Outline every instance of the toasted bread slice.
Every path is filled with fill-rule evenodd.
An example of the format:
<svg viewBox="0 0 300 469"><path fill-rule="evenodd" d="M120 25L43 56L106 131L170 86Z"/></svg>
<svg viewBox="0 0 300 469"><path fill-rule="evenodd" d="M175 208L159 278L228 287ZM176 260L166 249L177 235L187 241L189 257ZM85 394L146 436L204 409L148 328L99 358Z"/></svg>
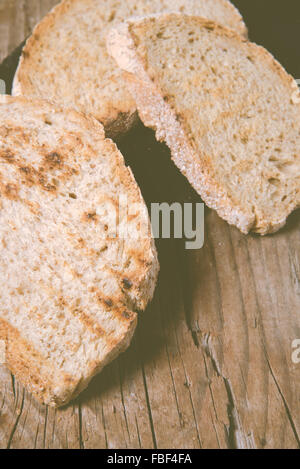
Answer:
<svg viewBox="0 0 300 469"><path fill-rule="evenodd" d="M247 41L232 31L205 19L176 14L128 22L111 31L108 40L108 49L122 69L129 89L136 101L140 116L145 125L155 129L159 140L165 141L170 148L174 162L201 196L208 206L216 210L220 216L246 233L252 230L263 235L274 232L284 225L289 214L300 205L300 96L296 83L265 49Z"/></svg>
<svg viewBox="0 0 300 469"><path fill-rule="evenodd" d="M105 139L103 127L95 119L73 111L64 111L45 102L2 96L0 100L0 242L1 246L0 269L1 273L0 298L0 339L6 342L6 364L16 376L41 402L54 406L64 405L85 388L92 377L129 345L137 322L136 311L144 309L153 295L158 271L158 263L147 210L139 189L129 168L125 166L123 158L112 141Z"/></svg>
<svg viewBox="0 0 300 469"><path fill-rule="evenodd" d="M135 103L125 87L119 71L111 57L107 54L105 42L107 32L112 25L118 23L131 16L140 16L169 11L183 11L189 14L205 16L235 29L241 34L246 34L246 28L236 8L228 0L141 0L66 0L57 6L42 20L26 43L13 86L13 94L49 99L60 104L91 114L105 126L107 136L115 137L126 132L133 124L137 117Z"/></svg>

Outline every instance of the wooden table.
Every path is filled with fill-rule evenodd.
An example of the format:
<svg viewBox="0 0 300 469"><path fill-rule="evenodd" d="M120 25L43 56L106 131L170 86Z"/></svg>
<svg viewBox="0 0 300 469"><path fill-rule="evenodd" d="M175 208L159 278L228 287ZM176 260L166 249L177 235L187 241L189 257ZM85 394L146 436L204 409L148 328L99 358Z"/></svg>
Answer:
<svg viewBox="0 0 300 469"><path fill-rule="evenodd" d="M221 220L214 212L207 209L205 215L205 246L200 251L185 251L183 241L159 240L158 245L161 268L160 280L153 303L141 317L136 335L129 350L103 371L75 403L62 410L54 410L41 406L19 385L5 368L0 368L0 447L21 448L300 448L300 365L292 362L292 342L300 337L300 217L298 211L290 217L287 226L276 235L263 238L254 235L244 236ZM198 197L170 161L168 150L162 145L156 143L152 132L141 127L121 142L121 148L133 169L147 202L164 201L200 201ZM0 0L0 60L13 50L30 32L35 23L57 2L53 0Z"/></svg>

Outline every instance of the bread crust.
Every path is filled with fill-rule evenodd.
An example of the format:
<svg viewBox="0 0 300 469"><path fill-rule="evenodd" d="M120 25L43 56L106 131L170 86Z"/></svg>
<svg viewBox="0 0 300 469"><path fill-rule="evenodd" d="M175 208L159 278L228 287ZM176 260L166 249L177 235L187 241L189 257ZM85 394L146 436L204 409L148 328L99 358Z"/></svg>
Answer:
<svg viewBox="0 0 300 469"><path fill-rule="evenodd" d="M232 9L232 15L235 19L236 23L236 27L234 29L239 35L247 39L248 37L248 29L241 15L241 14L236 6L230 2L226 0L221 0L224 6L229 4Z"/></svg>
<svg viewBox="0 0 300 469"><path fill-rule="evenodd" d="M140 28L149 21L155 21L155 17L139 20L135 22L129 20L125 23L111 30L107 38L107 45L108 51L123 71L123 75L129 89L136 102L139 114L144 124L155 130L157 139L166 143L171 151L171 156L175 164L187 178L196 191L200 194L204 202L230 224L236 226L242 233L247 234L251 231L264 235L276 232L286 224L287 217L296 209L300 207L300 200L296 200L294 205L283 219L266 220L258 225L256 215L239 206L230 199L222 188L211 176L209 167L203 158L197 154L190 143L183 126L179 121L175 111L169 103L168 98L163 92L155 78L149 76L147 72L147 64L138 53L131 27L138 23ZM295 89L295 81L283 68L266 49L253 43L240 36L234 31L203 18L174 14L161 15L160 19L167 25L174 18L185 17L197 22L200 27L206 27L214 31L218 34L232 38L240 44L246 43L252 53L270 66L280 76L288 88Z"/></svg>
<svg viewBox="0 0 300 469"><path fill-rule="evenodd" d="M37 46L42 39L47 36L47 32L52 28L55 28L55 24L57 20L67 14L71 10L73 5L79 2L83 5L86 3L89 8L90 6L89 2L85 0L63 0L50 11L34 29L32 34L25 43L23 50L13 82L12 93L14 96L23 95L34 96L34 91L30 80L30 76L34 71L35 63L37 59L35 57ZM136 106L130 95L123 93L122 102L112 105L105 111L101 108L101 102L98 106L98 111L93 112L93 116L103 124L108 137L115 139L121 138L124 135L138 122L138 116ZM238 32L245 37L247 37L247 29L236 7L227 0L218 0L226 9L230 9L232 16L232 20ZM122 86L121 77L117 78ZM47 95L40 98L48 99ZM57 104L65 104L60 102Z"/></svg>

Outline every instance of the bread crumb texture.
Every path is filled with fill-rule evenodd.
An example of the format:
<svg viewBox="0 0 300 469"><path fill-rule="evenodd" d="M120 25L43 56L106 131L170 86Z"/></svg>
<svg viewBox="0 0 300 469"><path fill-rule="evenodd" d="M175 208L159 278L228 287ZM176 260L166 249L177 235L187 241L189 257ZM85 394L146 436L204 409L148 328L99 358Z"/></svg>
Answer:
<svg viewBox="0 0 300 469"><path fill-rule="evenodd" d="M204 19L176 14L130 22L112 31L108 38L108 49L125 71L124 75L128 86L136 100L141 117L145 124L156 129L158 139L166 141L171 150L174 161L209 206L217 210L220 215L246 233L252 230L261 234L266 234L277 230L285 224L287 216L300 205L300 95L296 83L265 49L247 41L232 31Z"/></svg>
<svg viewBox="0 0 300 469"><path fill-rule="evenodd" d="M105 43L107 32L114 25L132 16L140 16L171 11L178 11L206 17L225 24L243 34L247 34L246 28L238 11L228 0L129 0L125 1L107 0L65 0L49 13L34 30L24 49L13 87L13 94L21 94L48 99L68 107L91 114L104 124L107 134L114 137L129 129L136 119L136 105L126 88L120 73L113 60L107 53Z"/></svg>
<svg viewBox="0 0 300 469"><path fill-rule="evenodd" d="M0 239L1 249L0 340L5 340L7 365L16 376L40 401L54 406L63 405L85 388L92 377L129 345L138 319L135 311L144 309L153 295L158 269L156 250L152 239L148 214L138 186L114 143L104 138L103 127L95 120L73 111L64 111L45 102L2 96L0 100ZM142 210L138 217L132 216L127 222L129 232L137 229L142 219L149 228L149 236L139 239L111 237L113 207L118 207L120 196L126 196L129 204L137 203Z"/></svg>

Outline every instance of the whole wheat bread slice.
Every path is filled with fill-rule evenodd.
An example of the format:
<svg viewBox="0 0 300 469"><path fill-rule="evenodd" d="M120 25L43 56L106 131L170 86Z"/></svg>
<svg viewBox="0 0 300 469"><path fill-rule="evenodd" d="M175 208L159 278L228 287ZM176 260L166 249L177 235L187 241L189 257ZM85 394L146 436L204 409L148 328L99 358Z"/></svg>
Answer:
<svg viewBox="0 0 300 469"><path fill-rule="evenodd" d="M176 14L128 22L112 30L108 38L108 49L124 72L124 78L130 91L136 102L140 116L145 125L156 130L157 138L166 142L170 148L174 162L201 196L208 206L216 210L220 216L247 234L250 230L262 234L274 232L284 225L289 214L300 205L300 96L296 83L265 49L247 41L231 30L204 19Z"/></svg>
<svg viewBox="0 0 300 469"><path fill-rule="evenodd" d="M189 14L200 15L217 21L237 30L241 34L246 34L246 28L239 13L228 0L126 0L66 0L54 8L37 26L25 46L15 78L13 89L13 95L27 95L51 100L83 112L90 113L104 125L107 135L115 137L127 131L137 119L136 107L122 80L120 73L113 60L107 53L105 43L107 33L111 26L131 16L140 16L169 11L183 11Z"/></svg>
<svg viewBox="0 0 300 469"><path fill-rule="evenodd" d="M94 119L73 111L64 111L45 102L2 96L0 100L0 243L1 247L0 268L0 340L5 341L7 365L15 376L42 402L54 406L66 404L86 387L92 377L129 345L137 322L136 311L144 309L153 295L158 271L158 263L147 210L138 187L129 168L125 166L123 158L112 141L105 139L103 127ZM121 231L116 231L116 224L127 227L129 236L120 236Z"/></svg>

